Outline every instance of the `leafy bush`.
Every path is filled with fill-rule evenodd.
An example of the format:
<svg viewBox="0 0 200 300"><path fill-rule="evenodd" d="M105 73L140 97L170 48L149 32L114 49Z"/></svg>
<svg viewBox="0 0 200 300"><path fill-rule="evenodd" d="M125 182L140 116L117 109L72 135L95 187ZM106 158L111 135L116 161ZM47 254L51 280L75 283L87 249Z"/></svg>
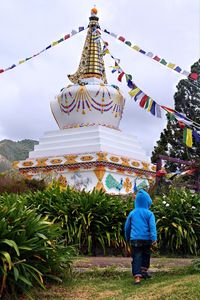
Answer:
<svg viewBox="0 0 200 300"><path fill-rule="evenodd" d="M62 274L69 270L71 263L73 248L64 246L63 240L60 240L62 233L60 227L49 221L48 217L43 217L37 213L35 208L26 207L26 202L22 196L12 195L5 195L0 197L0 298L4 296L8 293L13 295L13 297L19 293L24 292L34 285L38 285L44 288L46 279L62 280L61 279Z"/></svg>
<svg viewBox="0 0 200 300"><path fill-rule="evenodd" d="M28 202L37 206L40 213L47 215L53 220L60 223L64 232L64 237L68 244L77 245L82 254L93 254L93 255L105 253L109 249L113 249L110 251L116 253L116 251L121 254L122 252L127 250L123 232L126 216L132 206L132 200L130 199L124 203L119 196L113 196L103 193L105 192L94 190L89 193L77 191L68 188L64 191L60 191L58 187L53 188L45 191L27 195L26 197Z"/></svg>
<svg viewBox="0 0 200 300"><path fill-rule="evenodd" d="M157 221L157 225L158 237L160 242L160 246L162 251L175 253L182 254L197 254L200 247L200 195L192 193L188 190L182 189L170 189L168 193L162 196L155 198L154 203L154 211Z"/></svg>

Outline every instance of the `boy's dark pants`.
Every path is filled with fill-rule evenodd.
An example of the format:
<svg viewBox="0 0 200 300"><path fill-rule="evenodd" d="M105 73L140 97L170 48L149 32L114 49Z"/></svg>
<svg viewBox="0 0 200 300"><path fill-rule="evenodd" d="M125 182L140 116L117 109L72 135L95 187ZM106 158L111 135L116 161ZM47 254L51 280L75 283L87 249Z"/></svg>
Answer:
<svg viewBox="0 0 200 300"><path fill-rule="evenodd" d="M151 241L143 240L133 240L131 241L132 251L132 272L133 276L142 276L143 271L147 271L150 265L150 261L151 249L150 251L151 245Z"/></svg>

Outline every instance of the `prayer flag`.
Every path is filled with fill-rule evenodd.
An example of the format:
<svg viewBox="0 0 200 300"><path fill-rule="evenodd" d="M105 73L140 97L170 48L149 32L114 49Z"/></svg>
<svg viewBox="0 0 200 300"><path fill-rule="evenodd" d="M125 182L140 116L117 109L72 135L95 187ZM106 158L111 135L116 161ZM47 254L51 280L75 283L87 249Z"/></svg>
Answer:
<svg viewBox="0 0 200 300"><path fill-rule="evenodd" d="M174 70L180 73L182 70L178 65Z"/></svg>
<svg viewBox="0 0 200 300"><path fill-rule="evenodd" d="M167 65L167 61L166 63L165 59L161 59L160 63L164 65Z"/></svg>
<svg viewBox="0 0 200 300"><path fill-rule="evenodd" d="M200 135L194 130L193 129L192 134L193 136L197 142L200 142Z"/></svg>
<svg viewBox="0 0 200 300"><path fill-rule="evenodd" d="M59 43L65 40L63 39L65 38L62 38L57 41Z"/></svg>
<svg viewBox="0 0 200 300"><path fill-rule="evenodd" d="M76 30L72 30L71 35L73 35L77 34L77 31Z"/></svg>
<svg viewBox="0 0 200 300"><path fill-rule="evenodd" d="M167 67L172 68L170 69L174 69L175 65L176 64L170 63L168 63Z"/></svg>
<svg viewBox="0 0 200 300"><path fill-rule="evenodd" d="M167 112L167 114L166 114L168 117L170 121L175 121L176 119L173 113Z"/></svg>
<svg viewBox="0 0 200 300"><path fill-rule="evenodd" d="M123 72L122 71L118 77L118 81L120 81L121 83L122 77L123 77L125 73Z"/></svg>
<svg viewBox="0 0 200 300"><path fill-rule="evenodd" d="M54 46L58 44L58 41L54 41L53 43L52 41L52 46Z"/></svg>
<svg viewBox="0 0 200 300"><path fill-rule="evenodd" d="M116 38L117 38L117 34L113 33L110 33L110 35Z"/></svg>
<svg viewBox="0 0 200 300"><path fill-rule="evenodd" d="M21 60L20 59L19 64L21 64L25 62L25 60Z"/></svg>
<svg viewBox="0 0 200 300"><path fill-rule="evenodd" d="M147 108L147 111L150 112L153 102L153 100L151 99L149 99L149 104Z"/></svg>
<svg viewBox="0 0 200 300"><path fill-rule="evenodd" d="M45 50L47 50L53 46L51 45L50 45L46 47Z"/></svg>
<svg viewBox="0 0 200 300"><path fill-rule="evenodd" d="M141 90L135 95L134 100L137 101L143 99L141 98L145 95Z"/></svg>
<svg viewBox="0 0 200 300"><path fill-rule="evenodd" d="M159 62L161 60L157 55L153 57L153 59Z"/></svg>
<svg viewBox="0 0 200 300"><path fill-rule="evenodd" d="M141 100L139 104L140 106L140 107L144 108L144 106L149 97L146 95L144 95Z"/></svg>
<svg viewBox="0 0 200 300"><path fill-rule="evenodd" d="M184 70L181 74L186 75L184 76L189 76L190 73L188 71Z"/></svg>
<svg viewBox="0 0 200 300"><path fill-rule="evenodd" d="M186 128L184 128L183 135L183 140L185 144L189 147L192 147L193 142L192 135L192 129Z"/></svg>
<svg viewBox="0 0 200 300"><path fill-rule="evenodd" d="M132 80L132 75L128 74L125 75L126 79L126 80L128 84L128 80Z"/></svg>
<svg viewBox="0 0 200 300"><path fill-rule="evenodd" d="M140 49L140 47L136 45L135 44L132 48L137 51L141 50Z"/></svg>
<svg viewBox="0 0 200 300"><path fill-rule="evenodd" d="M0 73L3 73L4 71L4 69L0 69Z"/></svg>
<svg viewBox="0 0 200 300"><path fill-rule="evenodd" d="M153 57L153 53L151 52L149 52L146 54L147 56L152 58Z"/></svg>
<svg viewBox="0 0 200 300"><path fill-rule="evenodd" d="M159 106L156 102L155 104L156 116L159 118L161 118L161 113L160 104Z"/></svg>
<svg viewBox="0 0 200 300"><path fill-rule="evenodd" d="M151 114L155 116L155 110L156 102L152 100L151 110L150 108L150 110Z"/></svg>
<svg viewBox="0 0 200 300"><path fill-rule="evenodd" d="M147 109L149 105L150 101L150 100L149 96L145 104L144 109Z"/></svg>
<svg viewBox="0 0 200 300"><path fill-rule="evenodd" d="M135 87L135 88L130 91L129 90L129 94L132 98L133 97L141 90L139 88Z"/></svg>
<svg viewBox="0 0 200 300"><path fill-rule="evenodd" d="M125 41L125 38L121 36L117 39L123 42Z"/></svg>
<svg viewBox="0 0 200 300"><path fill-rule="evenodd" d="M140 49L139 52L143 54L147 54L146 53L144 50Z"/></svg>
<svg viewBox="0 0 200 300"><path fill-rule="evenodd" d="M190 73L189 78L194 79L192 80L197 80L199 75L197 74L199 73Z"/></svg>
<svg viewBox="0 0 200 300"><path fill-rule="evenodd" d="M132 45L130 41L126 41L125 44L128 44L126 45L131 46Z"/></svg>
<svg viewBox="0 0 200 300"><path fill-rule="evenodd" d="M84 27L79 27L79 32L83 31L84 29Z"/></svg>
<svg viewBox="0 0 200 300"><path fill-rule="evenodd" d="M65 40L69 38L70 38L70 34L68 34L64 36L64 38Z"/></svg>
<svg viewBox="0 0 200 300"><path fill-rule="evenodd" d="M130 89L133 89L135 85L134 84L129 78L127 84Z"/></svg>
<svg viewBox="0 0 200 300"><path fill-rule="evenodd" d="M163 109L170 113L174 113L175 111L172 109L165 106L161 106Z"/></svg>

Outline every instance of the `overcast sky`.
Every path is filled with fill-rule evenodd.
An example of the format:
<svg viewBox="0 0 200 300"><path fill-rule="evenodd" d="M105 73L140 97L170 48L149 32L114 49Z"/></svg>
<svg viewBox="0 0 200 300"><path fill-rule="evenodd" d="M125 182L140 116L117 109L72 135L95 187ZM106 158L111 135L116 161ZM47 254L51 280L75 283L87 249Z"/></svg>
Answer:
<svg viewBox="0 0 200 300"><path fill-rule="evenodd" d="M200 0L194 0L70 0L0 0L1 23L0 30L0 69L8 67L22 59L30 56L49 45L53 41L58 39L80 26L87 26L91 8L96 4L101 27L123 36L143 49L154 53L170 62L174 62L184 69L189 70L191 65L200 58ZM0 139L20 140L26 138L39 140L45 131L56 130L58 129L50 110L50 101L59 93L60 89L68 84L67 74L72 74L77 70L86 33L85 31L50 49L50 50L10 71L0 74ZM174 106L173 98L177 84L182 77L177 73L159 64L124 45L108 35L104 34L103 39L109 42L109 47L113 55L121 59L121 65L126 72L132 74L135 82L144 92L152 97L156 102L170 107ZM126 104L120 128L125 132L130 132L138 138L149 156L166 123L165 117L158 119L139 107L127 94L128 89L125 84L120 84L116 79L116 75L110 73L109 66L114 64L110 58L105 57L107 77L110 84L118 84L126 96Z"/></svg>

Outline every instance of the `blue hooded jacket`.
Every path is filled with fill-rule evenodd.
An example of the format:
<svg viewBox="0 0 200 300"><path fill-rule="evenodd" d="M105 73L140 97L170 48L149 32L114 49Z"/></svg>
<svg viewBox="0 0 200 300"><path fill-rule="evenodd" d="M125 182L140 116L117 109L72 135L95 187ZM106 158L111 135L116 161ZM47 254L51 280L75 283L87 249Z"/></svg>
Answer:
<svg viewBox="0 0 200 300"><path fill-rule="evenodd" d="M147 192L142 189L137 193L135 200L135 209L132 210L129 214L126 220L125 225L125 237L127 241L136 240L148 240L153 242L157 240L157 235L155 219L154 215L149 209L152 203L152 202L151 198Z"/></svg>

